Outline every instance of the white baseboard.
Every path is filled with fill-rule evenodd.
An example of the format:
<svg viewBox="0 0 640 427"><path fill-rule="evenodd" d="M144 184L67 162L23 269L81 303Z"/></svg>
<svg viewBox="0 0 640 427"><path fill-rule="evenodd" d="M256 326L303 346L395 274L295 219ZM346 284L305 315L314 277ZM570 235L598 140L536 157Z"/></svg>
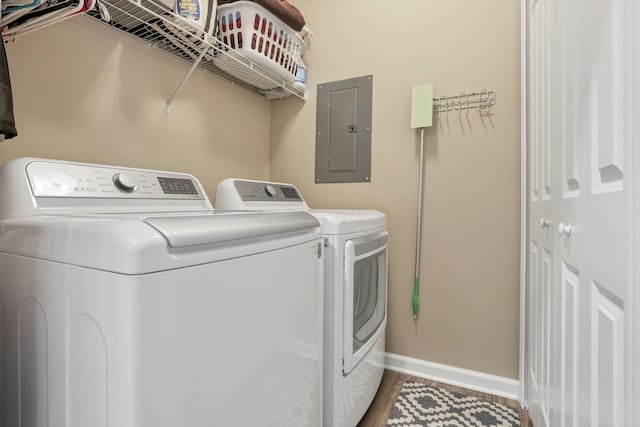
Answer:
<svg viewBox="0 0 640 427"><path fill-rule="evenodd" d="M385 358L386 369L422 378L493 395L503 397L514 400L519 400L520 384L518 380L493 375L426 361L390 353L386 353Z"/></svg>

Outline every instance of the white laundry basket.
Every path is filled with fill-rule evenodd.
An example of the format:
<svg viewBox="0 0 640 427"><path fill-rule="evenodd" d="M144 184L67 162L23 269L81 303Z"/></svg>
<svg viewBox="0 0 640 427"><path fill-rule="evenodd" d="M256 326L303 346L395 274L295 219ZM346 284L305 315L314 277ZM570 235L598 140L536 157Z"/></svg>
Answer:
<svg viewBox="0 0 640 427"><path fill-rule="evenodd" d="M246 69L238 63L244 57L273 74L276 78L288 83L293 83L302 57L307 48L305 43L297 33L270 12L258 4L248 1L238 1L218 6L219 40L225 44L220 47L226 53L217 53L215 60L216 65L230 74L262 89L268 89L279 86L282 82L274 82L268 78L253 74L249 75L241 70ZM233 55L236 51L243 55Z"/></svg>

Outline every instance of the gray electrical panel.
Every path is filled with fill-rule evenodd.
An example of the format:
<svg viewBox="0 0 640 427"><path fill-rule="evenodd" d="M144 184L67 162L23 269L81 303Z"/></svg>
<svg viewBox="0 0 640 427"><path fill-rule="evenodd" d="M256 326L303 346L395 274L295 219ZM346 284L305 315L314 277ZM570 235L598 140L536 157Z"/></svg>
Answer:
<svg viewBox="0 0 640 427"><path fill-rule="evenodd" d="M318 85L317 98L317 113L315 183L371 182L372 103L373 75L360 77Z"/></svg>

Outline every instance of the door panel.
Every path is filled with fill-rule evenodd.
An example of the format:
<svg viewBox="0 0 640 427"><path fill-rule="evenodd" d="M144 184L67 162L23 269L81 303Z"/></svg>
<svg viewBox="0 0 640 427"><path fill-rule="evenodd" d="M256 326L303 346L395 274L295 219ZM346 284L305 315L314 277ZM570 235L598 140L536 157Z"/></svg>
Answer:
<svg viewBox="0 0 640 427"><path fill-rule="evenodd" d="M564 149L565 168L563 172L564 178L563 182L564 188L563 197L567 198L580 196L580 181L578 157L578 148L575 140L572 135L567 135L565 140Z"/></svg>
<svg viewBox="0 0 640 427"><path fill-rule="evenodd" d="M604 287L593 282L592 287L592 306L591 315L592 337L592 366L591 379L592 383L591 402L591 411L592 427L619 427L623 426L624 378L624 313L619 301L613 296L607 293Z"/></svg>
<svg viewBox="0 0 640 427"><path fill-rule="evenodd" d="M624 153L631 147L632 129L634 118L631 114L631 88L633 84L630 71L633 54L629 34L631 27L627 17L631 15L631 0L590 0L587 6L591 11L590 23L599 25L600 31L588 35L587 41L593 46L586 58L586 65L591 77L590 107L591 111L591 131L589 139L591 159L590 163L591 191L587 196L587 226L591 241L598 243L588 246L589 262L593 279L606 284L605 289L620 297L626 296L628 282L630 221L623 213L631 211L631 194L627 177Z"/></svg>
<svg viewBox="0 0 640 427"><path fill-rule="evenodd" d="M529 305L529 311L527 327L528 331L528 345L531 350L528 354L527 358L529 366L529 377L527 382L528 388L528 397L530 409L530 417L535 425L542 425L541 400L541 375L540 377L542 356L541 352L543 335L541 326L542 318L542 287L539 250L539 245L536 241L532 241L529 257L529 271L530 273L528 291Z"/></svg>
<svg viewBox="0 0 640 427"><path fill-rule="evenodd" d="M562 198L575 198L580 196L580 192L582 180L581 165L581 142L575 124L575 119L579 106L579 85L576 77L577 71L576 64L579 58L576 46L576 34L572 31L566 31L559 34L560 80L567 83L559 88L561 100L559 115L560 121L559 125L561 134L559 140L562 144ZM569 5L563 5L565 10Z"/></svg>
<svg viewBox="0 0 640 427"><path fill-rule="evenodd" d="M578 375L579 305L580 273L570 265L563 262L561 284L562 288L561 321L562 332L561 345L561 425L568 427L578 427L577 413L578 409Z"/></svg>
<svg viewBox="0 0 640 427"><path fill-rule="evenodd" d="M540 109L539 113L542 120L541 125L542 162L541 163L543 198L545 200L551 200L552 192L551 167L552 150L551 141L551 100L550 96L551 92L551 48L552 21L550 18L554 4L549 0L541 1L539 7L542 18L540 22L540 66L539 72L540 78L540 92L539 105Z"/></svg>
<svg viewBox="0 0 640 427"><path fill-rule="evenodd" d="M538 246L537 242L532 242L530 253L530 261L529 268L530 274L529 313L528 323L531 327L531 331L529 335L529 348L534 349L540 349L541 331L539 324L542 310L541 311L540 284L538 279L539 266L538 268L539 256ZM540 359L538 351L533 351L529 360L529 369L531 381L534 390L538 391L540 382Z"/></svg>
<svg viewBox="0 0 640 427"><path fill-rule="evenodd" d="M541 326L541 339L539 343L541 356L541 365L540 369L541 377L541 389L542 393L541 406L541 410L545 427L550 425L549 418L549 407L551 387L551 357L552 353L551 348L552 341L551 326L552 295L551 295L553 276L552 255L550 249L544 248L542 260L542 287Z"/></svg>
<svg viewBox="0 0 640 427"><path fill-rule="evenodd" d="M536 113L530 116L530 125L527 131L528 136L529 186L531 192L530 197L530 202L533 203L537 202L541 196L540 181L540 158L539 139L540 127L539 102L540 96L538 92L540 85L540 74L537 70L537 66L540 62L539 55L539 45L538 40L539 36L538 25L539 21L535 12L537 5L534 5L531 10L528 21L530 30L528 40L528 49L531 60L529 65L536 64L534 69L529 69L528 93L531 95L528 98L528 111Z"/></svg>
<svg viewBox="0 0 640 427"><path fill-rule="evenodd" d="M624 174L623 164L625 133L625 95L624 91L625 69L625 27L621 24L624 20L625 1L617 0L599 1L591 0L588 7L592 8L594 21L600 30L591 34L590 41L593 45L591 92L593 97L591 122L592 126L593 191L621 190Z"/></svg>

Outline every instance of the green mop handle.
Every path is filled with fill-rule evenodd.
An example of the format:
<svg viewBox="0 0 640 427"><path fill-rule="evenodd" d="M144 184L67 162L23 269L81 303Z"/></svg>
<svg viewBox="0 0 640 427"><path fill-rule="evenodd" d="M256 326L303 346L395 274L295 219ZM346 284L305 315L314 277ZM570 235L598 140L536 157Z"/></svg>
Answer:
<svg viewBox="0 0 640 427"><path fill-rule="evenodd" d="M412 301L414 322L417 318L419 307L420 267L421 232L423 193L424 142L425 132L425 127L432 127L433 107L433 83L425 83L412 86L411 113L411 128L416 129L420 128L420 145L418 198L417 221L416 244L415 275L413 297Z"/></svg>
<svg viewBox="0 0 640 427"><path fill-rule="evenodd" d="M415 277L414 282L414 288L412 304L413 306L413 314L414 320L417 320L417 316L419 309L420 264L421 240L421 230L423 195L423 168L424 146L424 128L421 128L420 137L420 159L419 174L418 197L417 222L416 241Z"/></svg>
<svg viewBox="0 0 640 427"><path fill-rule="evenodd" d="M413 310L414 320L417 320L417 315L419 308L419 277L415 277L414 283L413 304Z"/></svg>

